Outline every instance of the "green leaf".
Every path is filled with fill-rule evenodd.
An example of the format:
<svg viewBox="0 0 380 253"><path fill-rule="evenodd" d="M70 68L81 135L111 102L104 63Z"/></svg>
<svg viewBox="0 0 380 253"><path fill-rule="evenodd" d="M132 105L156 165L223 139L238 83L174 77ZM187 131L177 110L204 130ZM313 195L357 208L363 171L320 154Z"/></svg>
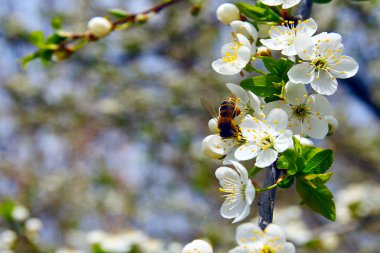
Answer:
<svg viewBox="0 0 380 253"><path fill-rule="evenodd" d="M316 184L319 183L323 184L327 183L333 174L333 172L329 172L331 173L319 174L309 174L301 176L300 177L307 181L310 181Z"/></svg>
<svg viewBox="0 0 380 253"><path fill-rule="evenodd" d="M36 53L33 53L17 60L19 62L20 62L22 69L26 69L27 65L32 61L39 57L39 56L38 52L34 52Z"/></svg>
<svg viewBox="0 0 380 253"><path fill-rule="evenodd" d="M127 11L121 9L115 8L116 9L112 9L108 11L109 13L117 18L124 18L130 15L126 12Z"/></svg>
<svg viewBox="0 0 380 253"><path fill-rule="evenodd" d="M29 41L33 44L38 47L42 46L44 43L44 35L42 31L35 31L31 33L29 37Z"/></svg>
<svg viewBox="0 0 380 253"><path fill-rule="evenodd" d="M287 74L290 68L296 64L294 62L287 59L281 58L282 59L277 59L270 57L264 56L259 58L263 59L262 60L265 66L270 73L277 76L281 78L286 82L288 81L288 77Z"/></svg>
<svg viewBox="0 0 380 253"><path fill-rule="evenodd" d="M294 176L290 175L288 175L276 185L278 185L278 187L283 188L288 188L293 185L294 181Z"/></svg>
<svg viewBox="0 0 380 253"><path fill-rule="evenodd" d="M67 38L60 35L56 33L51 34L46 40L45 43L48 44L58 44L66 40Z"/></svg>
<svg viewBox="0 0 380 253"><path fill-rule="evenodd" d="M293 136L293 141L294 149L298 154L302 154L302 146L299 140Z"/></svg>
<svg viewBox="0 0 380 253"><path fill-rule="evenodd" d="M62 27L62 21L60 17L56 17L52 19L51 22L51 27L55 30L60 30Z"/></svg>
<svg viewBox="0 0 380 253"><path fill-rule="evenodd" d="M331 166L333 162L333 151L331 150L322 150L314 155L306 164L302 171L302 173L307 174L321 174L326 172Z"/></svg>
<svg viewBox="0 0 380 253"><path fill-rule="evenodd" d="M273 22L279 22L282 20L280 16L272 10L266 6L254 6L246 3L240 2L236 3L235 4L243 15L254 20Z"/></svg>
<svg viewBox="0 0 380 253"><path fill-rule="evenodd" d="M284 155L283 155L279 157L276 163L277 168L280 169L288 169L289 167L289 162L286 156Z"/></svg>
<svg viewBox="0 0 380 253"><path fill-rule="evenodd" d="M310 181L305 181L301 179L297 178L296 190L299 194L301 198L303 203L310 207L315 212L320 214L330 220L334 221L336 217L336 211L335 204L333 200L333 195L329 189L322 183L310 184Z"/></svg>
<svg viewBox="0 0 380 253"><path fill-rule="evenodd" d="M54 51L52 50L48 50L48 49L46 50L40 50L39 52L39 56L42 63L46 66L51 62L52 56Z"/></svg>
<svg viewBox="0 0 380 253"><path fill-rule="evenodd" d="M268 75L257 76L248 78L242 81L240 84L242 88L252 91L255 94L262 97L269 97L281 93L281 90L284 83L283 82L281 78L275 75L268 74Z"/></svg>
<svg viewBox="0 0 380 253"><path fill-rule="evenodd" d="M323 4L331 2L331 0L313 0L314 3Z"/></svg>
<svg viewBox="0 0 380 253"><path fill-rule="evenodd" d="M303 158L304 157L299 156L299 155L296 151L292 149L287 149L278 160L281 162L276 164L283 169L287 169L288 171L287 170L288 175L294 175L296 174L303 169L305 162Z"/></svg>
<svg viewBox="0 0 380 253"><path fill-rule="evenodd" d="M303 146L302 149L302 155L306 162L310 160L314 155L323 150L322 148L313 146Z"/></svg>

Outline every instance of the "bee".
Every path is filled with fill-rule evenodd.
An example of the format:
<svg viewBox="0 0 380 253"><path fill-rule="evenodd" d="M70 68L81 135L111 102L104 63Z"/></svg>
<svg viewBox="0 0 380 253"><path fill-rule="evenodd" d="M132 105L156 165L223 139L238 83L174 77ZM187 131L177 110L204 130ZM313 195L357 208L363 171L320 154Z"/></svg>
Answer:
<svg viewBox="0 0 380 253"><path fill-rule="evenodd" d="M201 103L204 108L215 118L217 118L217 126L219 131L219 135L223 138L234 138L239 140L241 137L241 132L239 127L235 119L235 117L241 113L240 109L237 105L237 101L238 101L236 97L232 95L221 102L218 115L213 108L205 98L201 98Z"/></svg>

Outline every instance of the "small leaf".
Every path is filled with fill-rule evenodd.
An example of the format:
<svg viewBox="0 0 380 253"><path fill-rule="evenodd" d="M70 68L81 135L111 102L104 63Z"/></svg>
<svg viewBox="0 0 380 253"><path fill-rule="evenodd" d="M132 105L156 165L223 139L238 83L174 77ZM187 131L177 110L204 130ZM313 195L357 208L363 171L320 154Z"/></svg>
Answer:
<svg viewBox="0 0 380 253"><path fill-rule="evenodd" d="M109 13L117 18L124 18L130 15L126 12L127 11L121 9L115 8L116 9L112 9L108 11Z"/></svg>
<svg viewBox="0 0 380 253"><path fill-rule="evenodd" d="M281 89L283 85L283 82L281 78L277 76L269 74L270 75L266 75L251 77L244 80L240 83L241 87L247 90L251 91L255 94L262 97L267 97L282 93L281 92Z"/></svg>
<svg viewBox="0 0 380 253"><path fill-rule="evenodd" d="M329 181L329 180L333 174L333 172L329 172L331 173L319 174L309 174L301 176L301 178L307 181L312 181L312 182L324 184Z"/></svg>
<svg viewBox="0 0 380 253"><path fill-rule="evenodd" d="M288 169L289 167L289 163L286 157L287 156L281 155L283 156L279 157L276 163L277 168L280 169Z"/></svg>
<svg viewBox="0 0 380 253"><path fill-rule="evenodd" d="M33 53L17 60L19 62L20 62L22 69L26 69L27 65L32 61L39 57L39 56L38 52L34 52L36 53Z"/></svg>
<svg viewBox="0 0 380 253"><path fill-rule="evenodd" d="M56 17L52 19L51 22L51 27L55 30L60 30L62 27L62 21L60 17Z"/></svg>
<svg viewBox="0 0 380 253"><path fill-rule="evenodd" d="M276 185L278 185L278 187L283 188L288 188L293 185L294 181L294 176L288 175Z"/></svg>
<svg viewBox="0 0 380 253"><path fill-rule="evenodd" d="M302 171L302 173L307 174L321 174L326 172L331 166L333 162L333 151L331 150L322 150L314 155L306 164Z"/></svg>
<svg viewBox="0 0 380 253"><path fill-rule="evenodd" d="M290 149L289 149L284 152L283 152L281 157L279 159L280 163L281 161L283 163L278 165L283 166L281 167L287 166L287 171L288 175L295 175L300 171L301 171L304 166L305 162L303 158L294 150ZM286 164L284 161L288 162L287 163L287 165Z"/></svg>
<svg viewBox="0 0 380 253"><path fill-rule="evenodd" d="M309 184L309 181L305 181L301 179L297 178L296 189L299 194L301 198L303 203L310 207L312 210L333 221L335 220L336 216L336 211L335 204L333 200L333 195L329 189L325 185L320 183L316 183L314 187Z"/></svg>
<svg viewBox="0 0 380 253"><path fill-rule="evenodd" d="M31 33L29 37L29 41L33 44L38 47L42 46L44 43L44 35L42 31L35 31Z"/></svg>
<svg viewBox="0 0 380 253"><path fill-rule="evenodd" d="M302 155L306 162L310 160L314 155L323 150L322 148L313 146L303 146L302 149Z"/></svg>
<svg viewBox="0 0 380 253"><path fill-rule="evenodd" d="M293 136L294 149L298 154L302 154L302 146L300 142L297 138Z"/></svg>
<svg viewBox="0 0 380 253"><path fill-rule="evenodd" d="M264 57L260 57L268 71L274 75L275 75L281 78L287 83L288 79L287 74L290 68L296 64L294 62L287 59L282 58L280 59L276 59L272 57L262 56Z"/></svg>
<svg viewBox="0 0 380 253"><path fill-rule="evenodd" d="M279 22L282 20L280 16L272 10L266 6L253 6L249 4L241 2L237 2L239 3L235 3L235 4L243 15L254 20L265 21Z"/></svg>

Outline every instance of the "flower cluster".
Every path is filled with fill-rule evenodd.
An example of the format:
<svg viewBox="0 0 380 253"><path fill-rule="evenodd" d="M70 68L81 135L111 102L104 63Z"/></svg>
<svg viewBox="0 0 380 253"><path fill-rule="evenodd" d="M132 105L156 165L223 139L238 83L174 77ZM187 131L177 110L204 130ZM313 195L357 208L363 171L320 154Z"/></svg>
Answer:
<svg viewBox="0 0 380 253"><path fill-rule="evenodd" d="M311 139L323 139L337 130L338 124L326 95L333 95L337 89L337 78L350 78L358 72L358 64L354 59L343 54L342 37L338 34L324 32L316 35L318 25L313 18L302 20L292 17L290 8L299 4L300 0L260 0L253 9L242 3L221 5L217 10L217 17L223 24L228 25L231 32L227 42L221 49L221 58L212 62L212 69L222 75L239 75L246 78L239 85L226 83L231 95L220 103L219 112L209 122L209 127L213 134L206 137L202 143L202 149L209 158L223 160L223 165L214 172L220 184L220 191L225 199L220 210L222 217L238 222L248 217L256 193L278 187L289 188L297 175L297 189L303 201L316 212L332 220L335 220L335 205L332 199L332 194L325 185L333 173L326 173L332 163L333 158L332 151L313 146ZM295 252L294 245L286 242L284 233L277 225L271 224L263 231L251 222L238 227L236 239L239 245L229 253L258 252ZM250 176L271 165L277 166L284 172L282 177L272 186L260 189L253 185ZM213 249L204 241L196 240L184 248L183 253L197 252L210 253ZM263 31L257 31L254 25L256 20L266 20L273 25L266 32L269 37L258 37ZM249 172L242 163L253 160L254 166ZM279 51L283 57L272 57L272 51ZM282 12L276 13L277 7L264 6L282 6ZM261 70L260 60L268 72ZM253 14L257 9L266 15L259 16L258 12ZM258 75L244 77L254 72ZM314 92L310 94L309 83ZM327 206L320 209L319 204Z"/></svg>

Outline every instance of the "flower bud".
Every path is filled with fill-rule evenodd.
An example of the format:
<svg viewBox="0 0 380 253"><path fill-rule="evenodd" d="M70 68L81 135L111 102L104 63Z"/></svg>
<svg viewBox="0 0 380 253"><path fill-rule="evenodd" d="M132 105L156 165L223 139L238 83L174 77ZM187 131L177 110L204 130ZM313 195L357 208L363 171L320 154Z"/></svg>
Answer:
<svg viewBox="0 0 380 253"><path fill-rule="evenodd" d="M146 23L148 21L149 17L147 14L138 14L135 19L137 21L135 22L142 23Z"/></svg>
<svg viewBox="0 0 380 253"><path fill-rule="evenodd" d="M258 47L257 52L257 56L269 56L270 58L271 54L271 50L268 48L263 46L259 46L261 47Z"/></svg>
<svg viewBox="0 0 380 253"><path fill-rule="evenodd" d="M339 124L337 119L333 116L331 115L328 115L324 116L324 118L327 122L328 124L329 130L327 135L329 136L333 134L338 128Z"/></svg>
<svg viewBox="0 0 380 253"><path fill-rule="evenodd" d="M88 23L88 28L92 35L99 38L103 37L109 34L112 28L112 25L110 21L105 18L101 17L93 17Z"/></svg>
<svg viewBox="0 0 380 253"><path fill-rule="evenodd" d="M24 206L18 205L20 206L15 206L12 211L12 215L13 219L17 220L18 221L22 221L26 220L29 216L29 211Z"/></svg>
<svg viewBox="0 0 380 253"><path fill-rule="evenodd" d="M225 152L223 148L222 149L223 143L223 142L220 136L218 135L208 135L202 142L202 150L204 154L213 159L220 159L224 157L225 156Z"/></svg>
<svg viewBox="0 0 380 253"><path fill-rule="evenodd" d="M195 240L190 243L186 245L185 246L182 251L182 253L213 253L213 250L210 244L207 242L203 240Z"/></svg>
<svg viewBox="0 0 380 253"><path fill-rule="evenodd" d="M236 20L240 20L240 12L238 8L233 4L229 3L224 3L226 4L223 4L218 7L216 12L218 20L227 25L229 25L232 21Z"/></svg>

